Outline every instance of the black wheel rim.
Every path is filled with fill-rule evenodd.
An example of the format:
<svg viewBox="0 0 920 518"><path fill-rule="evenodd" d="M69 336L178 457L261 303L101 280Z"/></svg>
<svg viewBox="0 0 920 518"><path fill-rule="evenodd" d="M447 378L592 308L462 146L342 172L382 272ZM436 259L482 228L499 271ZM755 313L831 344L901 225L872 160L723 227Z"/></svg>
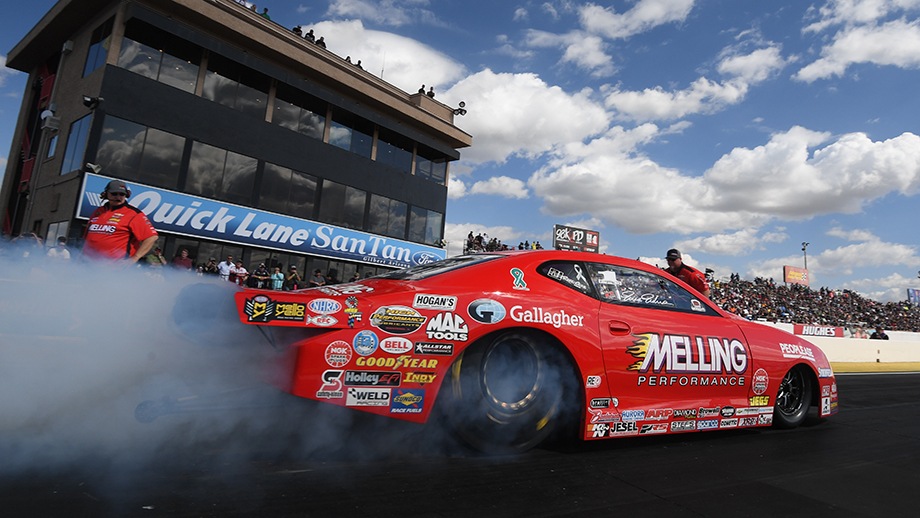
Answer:
<svg viewBox="0 0 920 518"><path fill-rule="evenodd" d="M529 342L515 338L499 341L489 348L483 356L481 367L481 389L489 406L502 414L509 415L525 412L536 398L542 384L542 373L540 356L538 352Z"/></svg>
<svg viewBox="0 0 920 518"><path fill-rule="evenodd" d="M800 370L794 369L785 375L782 381L778 392L776 404L780 412L789 416L794 415L800 411L805 404L806 381Z"/></svg>

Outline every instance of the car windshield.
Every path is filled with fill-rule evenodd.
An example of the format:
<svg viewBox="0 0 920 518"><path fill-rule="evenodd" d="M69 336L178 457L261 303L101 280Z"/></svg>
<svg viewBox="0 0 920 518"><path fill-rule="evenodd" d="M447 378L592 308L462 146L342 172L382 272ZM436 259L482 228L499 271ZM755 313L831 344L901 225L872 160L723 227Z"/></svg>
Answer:
<svg viewBox="0 0 920 518"><path fill-rule="evenodd" d="M491 260L498 259L501 255L481 254L459 256L451 257L443 260L394 271L375 276L374 278L381 279L404 280L420 280L447 272L485 262Z"/></svg>

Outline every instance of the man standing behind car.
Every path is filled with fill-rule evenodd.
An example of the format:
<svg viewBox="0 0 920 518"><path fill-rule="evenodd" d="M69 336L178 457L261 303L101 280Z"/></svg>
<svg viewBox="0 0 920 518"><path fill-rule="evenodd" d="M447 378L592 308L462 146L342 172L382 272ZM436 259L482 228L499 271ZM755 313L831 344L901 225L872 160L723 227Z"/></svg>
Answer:
<svg viewBox="0 0 920 518"><path fill-rule="evenodd" d="M666 259L669 266L664 270L688 284L705 297L710 297L710 288L705 276L702 272L683 263L680 251L676 249L671 249L667 251Z"/></svg>
<svg viewBox="0 0 920 518"><path fill-rule="evenodd" d="M111 180L99 197L106 202L91 214L84 237L85 241L83 249L84 255L96 259L115 261L124 260L133 264L148 254L156 244L158 237L157 232L143 212L126 202L131 193L124 182L119 180Z"/></svg>

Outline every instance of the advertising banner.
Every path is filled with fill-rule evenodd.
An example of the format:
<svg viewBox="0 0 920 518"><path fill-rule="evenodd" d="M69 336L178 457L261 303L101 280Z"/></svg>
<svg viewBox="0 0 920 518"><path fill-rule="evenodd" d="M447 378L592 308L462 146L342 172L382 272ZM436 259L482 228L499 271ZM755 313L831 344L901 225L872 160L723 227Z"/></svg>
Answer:
<svg viewBox="0 0 920 518"><path fill-rule="evenodd" d="M824 326L812 325L794 324L794 334L804 336L838 337L840 338L844 337L844 328L835 326Z"/></svg>
<svg viewBox="0 0 920 518"><path fill-rule="evenodd" d="M237 244L344 260L364 262L393 267L406 267L433 262L445 258L447 254L443 249L274 213L126 181L132 192L129 203L144 212L158 231ZM81 198L76 217L86 220L102 202L99 195L112 178L87 173L84 180Z"/></svg>
<svg viewBox="0 0 920 518"><path fill-rule="evenodd" d="M559 250L565 250L584 251L596 253L599 251L599 232L596 231L561 225L554 225L553 238L553 248Z"/></svg>
<svg viewBox="0 0 920 518"><path fill-rule="evenodd" d="M808 286L809 284L808 272L806 269L790 266L784 266L784 282L788 284L798 284Z"/></svg>

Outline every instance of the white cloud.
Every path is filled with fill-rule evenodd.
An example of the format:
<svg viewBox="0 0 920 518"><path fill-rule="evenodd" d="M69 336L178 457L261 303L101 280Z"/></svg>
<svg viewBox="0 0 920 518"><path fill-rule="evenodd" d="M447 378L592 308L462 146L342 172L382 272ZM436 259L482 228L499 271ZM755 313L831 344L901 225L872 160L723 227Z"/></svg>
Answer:
<svg viewBox="0 0 920 518"><path fill-rule="evenodd" d="M873 279L871 278L864 278L851 281L844 283L841 288L856 291L865 297L883 302L900 302L907 299L906 288L916 288L918 283L916 278L906 277L898 273L894 273L886 277Z"/></svg>
<svg viewBox="0 0 920 518"><path fill-rule="evenodd" d="M920 21L895 20L879 26L873 25L860 26L843 30L835 35L832 43L822 49L820 58L799 70L793 77L798 80L810 83L817 80L842 75L850 65L864 63L913 69L920 68Z"/></svg>
<svg viewBox="0 0 920 518"><path fill-rule="evenodd" d="M667 91L660 87L648 88L641 91L624 91L615 89L606 95L605 104L614 109L622 117L636 121L669 120L699 113L712 113L720 110L726 106L737 103L746 95L748 86L744 81L729 81L722 83L717 83L704 78L699 78L687 89L675 91Z"/></svg>
<svg viewBox="0 0 920 518"><path fill-rule="evenodd" d="M849 26L873 23L895 13L903 11L907 12L920 8L920 0L829 0L817 10L811 9L812 14L816 14L819 20L804 27L803 32L820 32L832 26L839 25Z"/></svg>
<svg viewBox="0 0 920 518"><path fill-rule="evenodd" d="M785 61L781 54L781 50L777 45L759 49L748 54L726 56L718 65L718 71L724 75L738 78L750 85L759 83L769 78L785 66Z"/></svg>
<svg viewBox="0 0 920 518"><path fill-rule="evenodd" d="M747 228L731 233L717 234L679 241L674 245L681 250L695 250L710 254L736 256L745 255L753 251L765 249L764 243L778 243L787 239L788 235L783 232L765 233L760 235L760 230L756 228Z"/></svg>
<svg viewBox="0 0 920 518"><path fill-rule="evenodd" d="M485 194L496 195L507 198L520 199L526 199L529 195L525 183L521 180L505 176L495 176L483 181L479 181L473 184L469 190L469 194Z"/></svg>
<svg viewBox="0 0 920 518"><path fill-rule="evenodd" d="M467 193L467 188L465 183L454 176L451 176L448 181L447 188L448 186L448 199L458 199L464 197Z"/></svg>
<svg viewBox="0 0 920 518"><path fill-rule="evenodd" d="M443 25L437 18L432 11L423 8L429 4L428 0L332 0L327 11L327 15L335 17L366 20L375 23L396 27L413 23L420 22L436 25Z"/></svg>
<svg viewBox="0 0 920 518"><path fill-rule="evenodd" d="M692 10L695 0L639 0L627 11L621 14L616 12L609 8L590 3L584 5L579 8L579 15L582 26L588 31L612 39L626 38L652 29L660 25L684 21Z"/></svg>
<svg viewBox="0 0 920 518"><path fill-rule="evenodd" d="M5 86L7 79L13 76L21 73L22 72L6 67L7 55L0 55L0 87Z"/></svg>
<svg viewBox="0 0 920 518"><path fill-rule="evenodd" d="M564 50L559 62L572 64L597 76L607 76L614 72L613 60L606 52L604 41L600 37L577 31L561 34L557 34L536 30L528 30L525 36L524 44L534 48L559 48Z"/></svg>
<svg viewBox="0 0 920 518"><path fill-rule="evenodd" d="M849 241L855 241L859 242L870 241L876 241L879 239L875 235L868 231L859 229L847 230L838 227L836 227L825 233L829 236L836 237Z"/></svg>

